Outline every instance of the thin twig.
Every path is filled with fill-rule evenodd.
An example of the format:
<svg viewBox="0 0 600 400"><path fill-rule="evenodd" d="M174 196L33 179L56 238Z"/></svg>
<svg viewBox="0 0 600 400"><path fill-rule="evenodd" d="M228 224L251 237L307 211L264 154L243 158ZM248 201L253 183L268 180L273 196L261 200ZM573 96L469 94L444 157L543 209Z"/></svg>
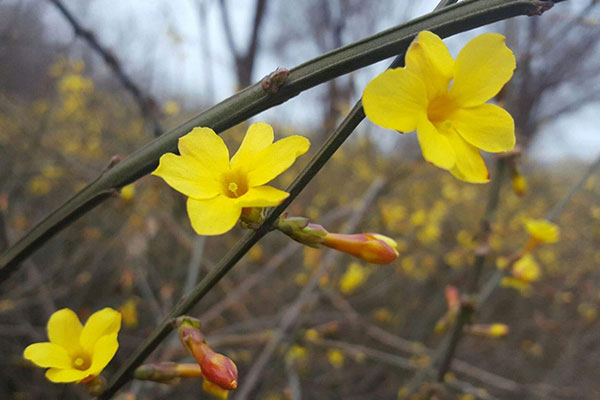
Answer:
<svg viewBox="0 0 600 400"><path fill-rule="evenodd" d="M236 393L235 400L244 400L249 398L263 373L271 357L285 336L286 333L300 315L305 305L315 297L315 290L318 286L320 278L335 264L335 260L342 254L333 250L329 250L324 258L321 262L319 267L312 275L295 300L281 313L282 315L278 328L272 335L271 340L265 346L248 372L239 391ZM349 232L354 231L368 208L376 199L384 186L384 179L375 179L363 197L360 205L344 227L343 232Z"/></svg>
<svg viewBox="0 0 600 400"><path fill-rule="evenodd" d="M102 45L100 43L92 31L83 27L70 10L59 0L48 0L56 7L69 23L74 31L75 35L83 39L90 47L94 51L100 56L113 72L124 88L132 95L138 106L143 117L151 124L155 136L158 137L164 132L158 119L157 112L158 105L155 99L145 92L136 84L122 68L118 59L113 53Z"/></svg>

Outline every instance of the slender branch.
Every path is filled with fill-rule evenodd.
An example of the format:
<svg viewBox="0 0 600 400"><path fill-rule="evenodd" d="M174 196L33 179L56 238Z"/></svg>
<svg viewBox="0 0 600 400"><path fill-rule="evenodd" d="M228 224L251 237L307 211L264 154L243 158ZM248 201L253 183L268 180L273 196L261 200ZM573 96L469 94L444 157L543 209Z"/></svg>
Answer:
<svg viewBox="0 0 600 400"><path fill-rule="evenodd" d="M291 70L285 84L275 93L265 91L260 84L255 84L201 113L139 149L121 162L109 169L49 215L0 256L0 282L6 280L17 268L19 263L40 247L58 232L108 198L117 189L138 179L153 170L162 154L176 151L177 140L196 126L209 126L217 132L221 132L267 109L280 104L306 90L326 81L397 54L403 55L415 35L422 30L430 30L444 37L518 15L539 15L551 7L555 2L530 0L466 0L457 4L429 14L313 59ZM300 177L301 181L293 187L296 192L285 201L285 207L311 178L310 173ZM331 138L339 146L344 139L341 134ZM362 112L360 105L353 113L358 117ZM364 115L360 115L354 122L360 122ZM276 213L272 213L271 222L276 218ZM284 206L280 206L276 212L281 212ZM328 154L327 148L323 154Z"/></svg>
<svg viewBox="0 0 600 400"><path fill-rule="evenodd" d="M500 158L497 162L497 176L491 186L486 210L481 222L480 234L479 235L480 244L475 257L473 268L471 272L471 279L467 289L467 295L470 301L477 295L479 281L489 250L489 245L488 241L491 228L491 224L495 221L499 203L500 191L504 178L506 167L506 161ZM455 323L451 332L446 346L443 350L440 358L437 379L438 382L443 382L446 374L450 368L451 363L463 333L464 326L469 323L475 310L475 305L467 301L463 301Z"/></svg>
<svg viewBox="0 0 600 400"><path fill-rule="evenodd" d="M371 359L403 370L410 371L418 370L420 368L409 359L362 345L349 343L337 340L323 339L312 339L306 343L320 347L329 348L339 348L352 355L358 355L367 357ZM484 392L476 388L470 383L458 380L454 380L448 385L453 389L461 393L468 393L473 395L477 399L484 399L491 400L495 398Z"/></svg>
<svg viewBox="0 0 600 400"><path fill-rule="evenodd" d="M434 363L439 364L437 379L441 383L449 369L457 347L462 337L464 326L470 322L475 309L475 300L478 308L485 303L500 283L504 275L504 271L495 271L483 285L478 294L474 293L478 285L479 276L485 260L485 254L481 255L478 254L474 263L475 269L473 273L468 297L473 303L468 302L462 305L452 330L447 336L438 353L434 358ZM589 167L583 175L554 207L548 213L545 218L550 221L556 221L574 195L582 189L587 181L600 167L600 157L598 157ZM491 191L484 221L488 218L494 218L497 208L500 182L497 188L493 187ZM411 391L415 390L427 377L426 373L416 375L409 385ZM499 168L504 164L503 160L498 160ZM477 262L482 256L484 261ZM499 182L501 174L497 174Z"/></svg>
<svg viewBox="0 0 600 400"><path fill-rule="evenodd" d="M126 74L116 56L102 45L100 43L92 31L83 27L68 8L59 0L48 0L56 7L69 23L74 31L75 35L83 39L90 47L94 51L100 56L113 72L123 86L133 97L137 104L144 119L151 123L155 136L159 136L164 132L159 122L157 114L157 103L153 97L143 92L141 88L134 83L130 76Z"/></svg>
<svg viewBox="0 0 600 400"><path fill-rule="evenodd" d="M335 264L335 260L342 254L333 250L329 250L327 255L320 264L320 266L311 276L309 280L296 298L281 314L282 316L276 331L274 331L270 340L263 348L256 360L246 375L243 385L236 394L235 400L244 400L250 397L253 391L273 354L284 338L286 333L302 313L303 307L315 297L315 291L318 287L320 278ZM355 230L368 208L376 199L384 186L384 180L379 178L372 183L363 197L360 207L356 210L348 222L344 225L344 232L348 233Z"/></svg>

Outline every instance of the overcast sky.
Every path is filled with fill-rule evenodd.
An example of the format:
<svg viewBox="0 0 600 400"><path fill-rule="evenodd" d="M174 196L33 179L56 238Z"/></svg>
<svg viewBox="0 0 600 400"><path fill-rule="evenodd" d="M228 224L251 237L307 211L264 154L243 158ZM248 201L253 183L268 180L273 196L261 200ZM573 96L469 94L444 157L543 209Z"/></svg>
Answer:
<svg viewBox="0 0 600 400"><path fill-rule="evenodd" d="M230 55L225 42L218 6L215 0L204 1L208 27L202 30L198 14L197 0L130 0L126 1L96 0L87 3L80 0L65 0L65 3L82 22L96 33L101 43L115 51L125 68L134 78L148 75L139 73L153 67L151 82L138 82L141 87L150 87L154 95L161 99L176 98L189 104L198 104L200 97L211 104L230 96L234 91L235 82ZM545 126L544 133L532 150L538 160L545 161L576 157L586 160L594 159L600 152L600 128L598 121L599 105L591 105L576 113ZM321 117L320 87L308 91L277 108L258 115L258 119L268 121L276 120L290 125L315 130ZM295 60L266 49L261 52L256 65L254 81L279 67L290 67L318 55L316 48L306 47L299 51ZM236 0L230 10L236 37L240 45L248 37L254 0ZM45 17L49 39L68 44L73 37L71 28L50 4ZM355 73L356 82L362 87L387 65L388 60ZM471 38L483 30L479 29L445 40L454 55ZM380 30L396 25L399 13L391 12L384 14L375 30ZM434 7L436 1L424 0L415 4L412 15L421 15ZM278 33L279 25L269 23L267 17L264 34L267 38ZM202 55L201 38L208 33L210 60ZM214 93L207 90L206 67L210 61ZM273 12L273 3L291 0L271 1L269 12ZM550 12L560 12L560 3ZM492 25L488 30L502 30ZM376 129L366 125L367 130Z"/></svg>

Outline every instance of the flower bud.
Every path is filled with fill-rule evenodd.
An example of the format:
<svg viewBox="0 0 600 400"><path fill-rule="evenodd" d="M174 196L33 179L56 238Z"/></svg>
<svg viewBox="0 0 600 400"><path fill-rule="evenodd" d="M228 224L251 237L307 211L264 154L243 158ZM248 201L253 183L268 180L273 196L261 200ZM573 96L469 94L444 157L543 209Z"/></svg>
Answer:
<svg viewBox="0 0 600 400"><path fill-rule="evenodd" d="M264 219L263 208L257 207L250 207L246 208L242 208L241 219L244 228L255 229L259 227L262 223Z"/></svg>
<svg viewBox="0 0 600 400"><path fill-rule="evenodd" d="M361 259L367 262L378 264L386 264L392 262L398 257L397 244L393 239L376 233L349 234L327 233L322 240L323 245L346 253Z"/></svg>
<svg viewBox="0 0 600 400"><path fill-rule="evenodd" d="M214 352L207 344L203 335L199 330L200 322L196 319L184 316L175 320L174 323L178 328L180 340L188 352L195 358L206 381L208 381L226 391L237 389L238 383L238 372L235 363L227 357L221 354Z"/></svg>
<svg viewBox="0 0 600 400"><path fill-rule="evenodd" d="M497 323L492 324L475 324L465 328L466 332L470 334L492 338L500 338L507 335L509 332L509 327L505 324Z"/></svg>
<svg viewBox="0 0 600 400"><path fill-rule="evenodd" d="M214 352L209 349L205 349L205 356L200 363L200 367L204 375L205 379L220 387L225 390L233 390L237 388L238 384L238 371L234 362L229 358L219 353Z"/></svg>
<svg viewBox="0 0 600 400"><path fill-rule="evenodd" d="M106 386L106 379L99 375L94 377L90 380L84 383L85 386L89 394L93 396L98 396L105 390Z"/></svg>
<svg viewBox="0 0 600 400"><path fill-rule="evenodd" d="M513 163L511 165L511 182L514 193L519 196L523 196L527 190L527 182L525 178L521 173L518 167Z"/></svg>
<svg viewBox="0 0 600 400"><path fill-rule="evenodd" d="M310 247L318 248L323 241L323 238L329 233L321 225L310 223L308 219L303 217L287 217L286 214L279 218L276 224L276 228L294 240L300 243Z"/></svg>
<svg viewBox="0 0 600 400"><path fill-rule="evenodd" d="M180 340L185 349L197 359L200 364L200 360L196 357L196 354L202 354L205 343L205 339L203 335L199 330L200 324L199 320L187 316L183 316L176 319L174 323L178 330Z"/></svg>
<svg viewBox="0 0 600 400"><path fill-rule="evenodd" d="M448 307L448 310L452 311L457 310L459 309L460 305L460 296L459 292L457 288L451 285L446 285L445 290L445 295Z"/></svg>

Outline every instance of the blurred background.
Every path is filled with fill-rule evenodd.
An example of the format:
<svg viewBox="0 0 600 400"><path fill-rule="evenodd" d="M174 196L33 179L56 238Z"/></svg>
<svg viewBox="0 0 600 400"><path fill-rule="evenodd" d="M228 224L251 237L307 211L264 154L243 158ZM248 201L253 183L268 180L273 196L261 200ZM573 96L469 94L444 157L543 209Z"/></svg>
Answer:
<svg viewBox="0 0 600 400"><path fill-rule="evenodd" d="M105 0L0 0L0 251L13 243L46 215L100 173L114 155L125 156L155 137L281 67L287 68L430 11L435 1L285 0L132 0L124 2ZM240 371L240 389L229 397L259 399L395 399L417 370L426 368L443 335L434 332L435 323L446 314L445 285L464 287L469 278L479 225L491 185L470 185L423 161L415 135L384 131L366 120L288 210L293 214L306 216L332 231L379 232L399 241L400 258L390 265L373 266L340 254L305 248L276 232L261 241L190 314L200 319L212 348L233 358ZM145 177L76 222L27 260L2 288L0 299L0 397L10 399L76 399L89 397L80 386L52 384L22 359L22 350L30 343L46 340L45 323L53 311L70 307L83 318L108 305L124 313L119 352L104 373L109 377L179 300L245 232L240 227L221 237L198 238L191 229L185 210L185 199L155 177ZM510 333L500 338L467 335L458 349L447 398L554 399L600 399L600 174L585 180L557 220L562 232L559 243L543 245L533 253L543 273L529 289L497 288L477 312L477 322L507 324ZM501 96L515 120L521 154L517 167L527 181L527 193L518 197L508 182L501 190L499 213L491 237L492 254L484 271L484 281L495 272L498 258L515 253L527 240L522 219L544 217L569 191L600 155L600 21L600 7L595 0L562 2L539 18L521 17L455 36L446 41L453 55L473 37L484 31L503 32L517 59L517 72ZM387 61L328 82L252 119L272 124L278 137L299 133L311 138L312 150L275 182L281 189L290 183L360 96L366 83L387 66ZM120 394L126 399L207 398L196 380L173 386L134 382ZM187 355L172 337L155 352L150 360L183 361ZM245 123L222 134L233 149L240 143L247 127ZM495 159L487 157L493 180Z"/></svg>

